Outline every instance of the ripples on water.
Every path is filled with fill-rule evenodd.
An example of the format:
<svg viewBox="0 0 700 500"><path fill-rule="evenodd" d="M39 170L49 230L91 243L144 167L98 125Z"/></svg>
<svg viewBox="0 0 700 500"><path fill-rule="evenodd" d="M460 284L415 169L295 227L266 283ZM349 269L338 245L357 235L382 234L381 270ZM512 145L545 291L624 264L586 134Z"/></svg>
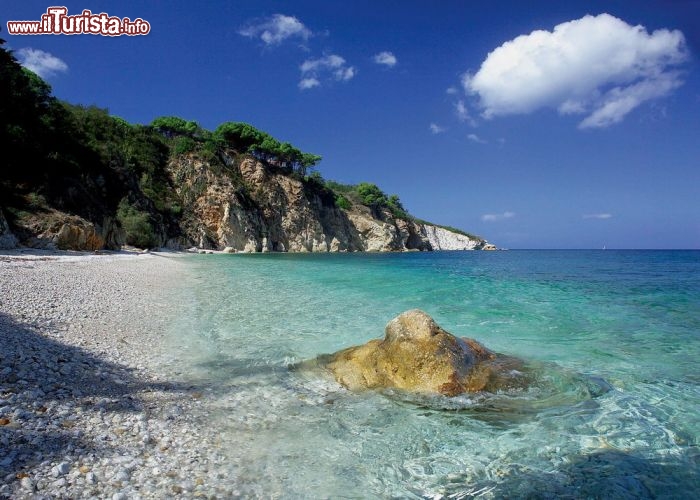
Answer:
<svg viewBox="0 0 700 500"><path fill-rule="evenodd" d="M172 354L183 377L211 387L211 405L202 409L201 422L220 435L230 473L227 478L244 496L329 497L501 498L510 497L690 498L700 493L700 394L697 361L700 350L700 252L509 251L489 252L369 255L225 255L192 258L192 276L184 289L182 315L173 325ZM383 335L384 325L401 311L420 307L451 333L478 339L493 350L525 358L537 381L526 390L460 396L456 398L413 396L392 391L349 393L320 371L292 369L293 364Z"/></svg>

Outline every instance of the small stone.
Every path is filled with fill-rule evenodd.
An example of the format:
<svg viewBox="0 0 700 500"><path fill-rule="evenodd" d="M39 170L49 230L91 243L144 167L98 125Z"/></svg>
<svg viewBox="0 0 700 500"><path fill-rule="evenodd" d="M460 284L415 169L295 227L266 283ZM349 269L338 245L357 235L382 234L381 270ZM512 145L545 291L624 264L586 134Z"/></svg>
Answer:
<svg viewBox="0 0 700 500"><path fill-rule="evenodd" d="M0 418L0 426L5 426L9 424L10 424L10 420L7 418Z"/></svg>
<svg viewBox="0 0 700 500"><path fill-rule="evenodd" d="M52 474L54 477L58 477L64 475L68 473L70 469L70 464L67 462L61 462L61 463L52 468Z"/></svg>
<svg viewBox="0 0 700 500"><path fill-rule="evenodd" d="M90 470L88 466L85 465L81 465L79 469L80 473L85 474L87 474Z"/></svg>
<svg viewBox="0 0 700 500"><path fill-rule="evenodd" d="M114 481L128 482L130 480L130 476L127 470L122 468L123 469L119 469L112 479Z"/></svg>
<svg viewBox="0 0 700 500"><path fill-rule="evenodd" d="M20 484L23 489L31 491L34 491L34 483L29 477L25 477L21 479Z"/></svg>
<svg viewBox="0 0 700 500"><path fill-rule="evenodd" d="M85 479L88 484L93 484L97 483L97 479L94 473L92 472L88 472L86 475Z"/></svg>
<svg viewBox="0 0 700 500"><path fill-rule="evenodd" d="M180 494L183 492L183 488L181 486L177 485L173 485L171 488L174 494Z"/></svg>

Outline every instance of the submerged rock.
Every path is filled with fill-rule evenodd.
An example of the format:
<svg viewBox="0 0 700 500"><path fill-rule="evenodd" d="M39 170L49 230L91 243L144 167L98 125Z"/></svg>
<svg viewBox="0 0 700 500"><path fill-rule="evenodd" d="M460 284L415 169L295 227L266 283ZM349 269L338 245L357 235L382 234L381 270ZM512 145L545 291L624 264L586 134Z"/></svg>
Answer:
<svg viewBox="0 0 700 500"><path fill-rule="evenodd" d="M467 392L492 391L527 386L527 377L522 371L523 361L491 351L475 340L456 337L443 329L425 312L415 309L403 313L389 322L386 327L384 339L372 340L363 345L348 348L331 355L320 357L319 362L332 373L338 383L351 390L394 388L417 393L436 393L453 396Z"/></svg>

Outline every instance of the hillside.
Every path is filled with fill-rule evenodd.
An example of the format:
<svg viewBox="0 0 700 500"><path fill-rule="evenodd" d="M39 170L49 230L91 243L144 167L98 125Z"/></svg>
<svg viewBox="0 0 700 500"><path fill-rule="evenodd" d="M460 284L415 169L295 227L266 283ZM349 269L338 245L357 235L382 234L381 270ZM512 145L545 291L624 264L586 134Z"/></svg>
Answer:
<svg viewBox="0 0 700 500"><path fill-rule="evenodd" d="M161 117L146 126L130 124L100 108L71 105L53 98L50 87L37 76L19 65L10 52L0 45L0 143L3 147L5 166L0 186L0 247L24 246L83 250L116 249L126 244L142 248L156 247L222 249L251 252L270 251L388 251L492 248L481 238L416 219L406 212L397 195L388 196L372 183L350 186L324 180L315 169L321 157L298 149L242 122L228 122L209 132L195 123L175 117Z"/></svg>

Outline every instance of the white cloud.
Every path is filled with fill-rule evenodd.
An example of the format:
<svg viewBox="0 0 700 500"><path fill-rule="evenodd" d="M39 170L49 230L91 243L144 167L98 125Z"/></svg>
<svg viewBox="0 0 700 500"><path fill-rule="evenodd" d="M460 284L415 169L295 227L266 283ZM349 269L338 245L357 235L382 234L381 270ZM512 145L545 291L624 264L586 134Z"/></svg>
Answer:
<svg viewBox="0 0 700 500"><path fill-rule="evenodd" d="M318 70L324 68L332 69L335 68L339 68L345 65L345 59L340 56L333 54L316 59L310 59L303 62L299 69L304 73Z"/></svg>
<svg viewBox="0 0 700 500"><path fill-rule="evenodd" d="M357 72L356 68L352 66L348 66L344 58L335 54L331 54L315 59L309 59L303 62L300 66L302 78L298 85L302 90L320 86L323 77L332 78L338 81L348 81L354 77Z"/></svg>
<svg viewBox="0 0 700 500"><path fill-rule="evenodd" d="M355 67L345 67L347 68L342 68L335 71L334 74L337 80L342 81L347 81L353 78L355 74Z"/></svg>
<svg viewBox="0 0 700 500"><path fill-rule="evenodd" d="M469 118L469 114L467 109L463 100L460 100L455 103L455 111L458 118L462 121L463 121Z"/></svg>
<svg viewBox="0 0 700 500"><path fill-rule="evenodd" d="M664 96L682 84L679 72L675 68L689 58L683 34L677 30L659 29L650 34L641 26L632 26L606 13L596 16L588 16L557 25L552 32L540 30L510 40L489 53L476 74L463 74L462 83L466 92L476 96L485 118L515 114L526 114L542 108L556 108L560 114L586 114L579 128L605 127L620 121L630 112L644 102Z"/></svg>
<svg viewBox="0 0 700 500"><path fill-rule="evenodd" d="M65 62L49 53L37 49L27 48L22 48L17 51L17 56L20 64L43 78L50 77L58 73L62 73L68 71L68 66Z"/></svg>
<svg viewBox="0 0 700 500"><path fill-rule="evenodd" d="M446 93L450 95L454 95L458 93L458 89L454 86L451 86L446 89Z"/></svg>
<svg viewBox="0 0 700 500"><path fill-rule="evenodd" d="M472 133L473 134L468 134L467 137L470 141L475 142L481 144L485 144L488 142L477 135Z"/></svg>
<svg viewBox="0 0 700 500"><path fill-rule="evenodd" d="M491 222L498 221L511 218L515 216L514 212L507 211L500 214L483 214L481 217L482 221L487 222Z"/></svg>
<svg viewBox="0 0 700 500"><path fill-rule="evenodd" d="M434 123L430 123L429 128L432 134L438 134L442 133L446 131L446 128Z"/></svg>
<svg viewBox="0 0 700 500"><path fill-rule="evenodd" d="M310 89L312 88L320 85L320 81L315 78L304 78L299 82L298 87L302 90Z"/></svg>
<svg viewBox="0 0 700 500"><path fill-rule="evenodd" d="M677 73L660 74L654 81L645 80L627 87L618 87L611 89L601 102L600 106L580 123L580 128L588 128L605 127L623 120L624 116L645 101L664 96L682 84Z"/></svg>
<svg viewBox="0 0 700 500"><path fill-rule="evenodd" d="M597 213L595 214L587 214L583 215L584 220L585 219L598 219L603 220L612 218L612 214L608 213Z"/></svg>
<svg viewBox="0 0 700 500"><path fill-rule="evenodd" d="M312 32L300 21L296 17L279 14L275 14L269 18L242 28L237 32L241 35L251 38L259 37L266 45L277 45L289 38L295 37L300 38L305 41L312 36Z"/></svg>
<svg viewBox="0 0 700 500"><path fill-rule="evenodd" d="M384 65L391 68L397 64L397 59L393 53L389 51L384 51L377 54L373 57L374 62L378 64Z"/></svg>
<svg viewBox="0 0 700 500"><path fill-rule="evenodd" d="M464 101L461 99L454 103L455 113L457 117L460 121L469 123L472 127L476 125L475 120L471 116L466 106Z"/></svg>

